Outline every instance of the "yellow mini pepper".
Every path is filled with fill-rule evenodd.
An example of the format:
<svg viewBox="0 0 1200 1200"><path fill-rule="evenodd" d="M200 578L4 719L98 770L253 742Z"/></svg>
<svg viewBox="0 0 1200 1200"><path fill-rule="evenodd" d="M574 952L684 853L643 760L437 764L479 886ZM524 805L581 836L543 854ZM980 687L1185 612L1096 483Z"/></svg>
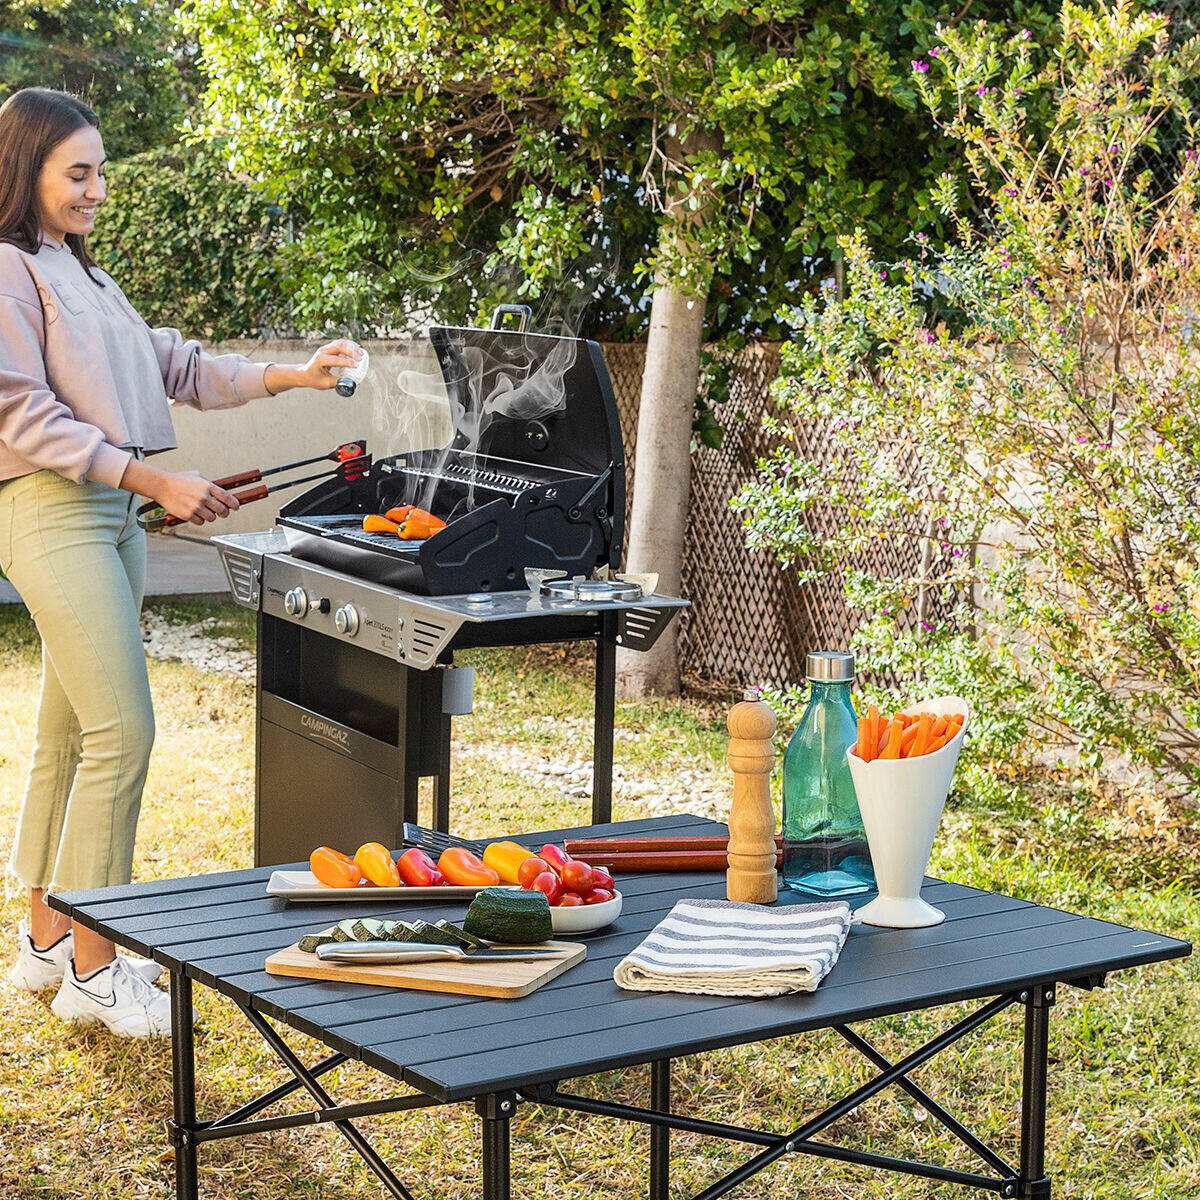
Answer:
<svg viewBox="0 0 1200 1200"><path fill-rule="evenodd" d="M503 883L512 884L518 883L518 871L521 863L531 857L535 857L534 853L524 846L512 841L502 841L488 844L483 853L483 862L498 873Z"/></svg>

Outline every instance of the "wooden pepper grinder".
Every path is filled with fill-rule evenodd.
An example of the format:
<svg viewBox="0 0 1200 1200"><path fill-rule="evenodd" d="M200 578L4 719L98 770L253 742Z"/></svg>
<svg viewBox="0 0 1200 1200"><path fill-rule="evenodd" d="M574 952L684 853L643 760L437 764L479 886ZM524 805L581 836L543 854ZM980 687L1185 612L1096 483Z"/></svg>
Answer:
<svg viewBox="0 0 1200 1200"><path fill-rule="evenodd" d="M728 762L734 773L733 796L729 820L727 895L729 900L767 904L776 901L777 892L775 831L769 781L775 758L773 743L776 721L775 713L762 699L758 689L749 689L745 700L732 708L726 721L730 736Z"/></svg>

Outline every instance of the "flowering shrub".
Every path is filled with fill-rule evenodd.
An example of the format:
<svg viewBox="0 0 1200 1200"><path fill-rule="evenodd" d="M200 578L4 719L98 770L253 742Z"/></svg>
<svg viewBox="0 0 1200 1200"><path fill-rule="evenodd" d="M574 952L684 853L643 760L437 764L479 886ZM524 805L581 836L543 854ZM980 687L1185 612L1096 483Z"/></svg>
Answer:
<svg viewBox="0 0 1200 1200"><path fill-rule="evenodd" d="M989 24L949 31L913 68L915 84L938 125L962 146L969 185L947 178L938 185L938 200L957 228L953 247L935 254L917 234L911 259L897 263L874 262L862 237L847 240L847 292L842 300L828 292L799 306L777 386L781 446L737 499L753 544L769 547L804 578L839 571L862 618L855 643L864 667L892 671L901 693L953 691L967 695L975 706L975 770L1072 749L1084 764L1148 779L1174 795L1200 799L1200 230L1197 150L1179 152L1171 185L1162 187L1161 131L1169 126L1190 145L1190 118L1180 87L1197 68L1197 46L1170 49L1165 19L1127 5L1089 9L1067 2L1052 45ZM863 569L864 551L885 537L920 537L922 569L897 579ZM828 470L805 459L788 431L795 419L824 422L843 455ZM842 519L830 537L814 532L817 506L832 506ZM923 487L907 484L914 455Z"/></svg>

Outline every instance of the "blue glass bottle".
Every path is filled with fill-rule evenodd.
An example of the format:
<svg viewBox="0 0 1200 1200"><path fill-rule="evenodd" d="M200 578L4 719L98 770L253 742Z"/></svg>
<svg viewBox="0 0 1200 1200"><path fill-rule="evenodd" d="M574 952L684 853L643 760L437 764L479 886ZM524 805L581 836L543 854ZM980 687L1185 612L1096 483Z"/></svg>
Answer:
<svg viewBox="0 0 1200 1200"><path fill-rule="evenodd" d="M845 752L857 738L857 717L849 695L854 678L854 657L850 653L824 651L807 654L806 672L810 687L809 703L785 753L783 788L783 879L786 886L800 892L823 898L860 894L875 889L875 876Z"/></svg>

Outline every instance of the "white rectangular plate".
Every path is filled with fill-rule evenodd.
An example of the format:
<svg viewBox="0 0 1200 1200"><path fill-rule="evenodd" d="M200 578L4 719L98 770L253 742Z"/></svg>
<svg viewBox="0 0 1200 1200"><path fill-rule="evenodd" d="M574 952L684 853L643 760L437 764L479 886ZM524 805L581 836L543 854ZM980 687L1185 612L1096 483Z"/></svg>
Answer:
<svg viewBox="0 0 1200 1200"><path fill-rule="evenodd" d="M268 895L290 901L303 902L362 901L399 899L460 901L473 898L484 886L457 886L415 887L411 886L389 887L367 886L352 888L334 888L319 882L311 871L274 871L269 879L266 890Z"/></svg>

